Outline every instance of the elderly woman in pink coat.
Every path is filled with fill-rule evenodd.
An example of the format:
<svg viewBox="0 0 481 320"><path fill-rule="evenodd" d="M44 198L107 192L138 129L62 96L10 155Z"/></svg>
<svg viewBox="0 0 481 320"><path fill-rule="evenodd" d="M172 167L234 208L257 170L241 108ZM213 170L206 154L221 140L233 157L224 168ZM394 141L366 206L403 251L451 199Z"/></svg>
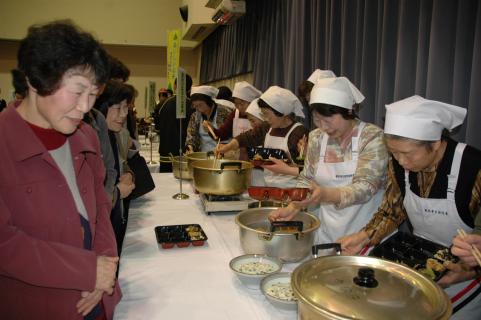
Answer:
<svg viewBox="0 0 481 320"><path fill-rule="evenodd" d="M101 86L109 77L107 53L93 37L67 22L56 22L29 28L26 38L21 41L18 53L18 69L25 74L28 84L28 94L18 107L8 107L0 116L0 209L0 319L112 319L115 305L120 299L120 291L115 276L118 261L115 239L109 217L112 205L103 187L105 173L96 132L89 126L82 123L83 116L92 107Z"/></svg>

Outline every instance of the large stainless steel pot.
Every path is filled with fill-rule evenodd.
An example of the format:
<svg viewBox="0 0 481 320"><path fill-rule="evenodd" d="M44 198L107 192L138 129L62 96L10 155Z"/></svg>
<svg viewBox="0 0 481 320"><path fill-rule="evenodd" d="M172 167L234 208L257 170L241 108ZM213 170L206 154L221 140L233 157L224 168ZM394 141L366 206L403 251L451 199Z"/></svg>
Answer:
<svg viewBox="0 0 481 320"><path fill-rule="evenodd" d="M188 169L192 178L193 175L193 169L192 165L194 161L212 159L214 159L214 154L211 150L210 152L195 152L187 154L185 156L187 160L188 165Z"/></svg>
<svg viewBox="0 0 481 320"><path fill-rule="evenodd" d="M188 166L188 162L185 156L182 157L182 163L180 160L180 156L176 156L172 158L172 166L173 174L175 178L180 179L180 171L182 171L182 179L189 180L193 179L192 178L191 172L189 170Z"/></svg>
<svg viewBox="0 0 481 320"><path fill-rule="evenodd" d="M202 193L214 195L235 195L243 193L246 190L250 183L251 173L253 166L251 163L243 161L221 160L200 160L192 162L194 187L200 192Z"/></svg>
<svg viewBox="0 0 481 320"><path fill-rule="evenodd" d="M412 320L416 319L431 320L448 319L453 311L449 298L440 287L428 278L405 266L392 262L372 257L352 256L324 256L303 263L294 270L291 281L291 285L295 295L298 299L298 319L304 320L333 319L339 320L352 319L407 319Z"/></svg>
<svg viewBox="0 0 481 320"><path fill-rule="evenodd" d="M271 224L268 219L269 213L278 207L262 207L249 209L241 212L237 215L235 220L239 228L239 232L241 245L245 253L254 253L277 257L286 262L293 262L301 260L310 254L314 240L316 231L320 227L320 222L318 218L310 213L300 212L295 219L297 221L302 221L303 225L302 231L277 231L271 232Z"/></svg>

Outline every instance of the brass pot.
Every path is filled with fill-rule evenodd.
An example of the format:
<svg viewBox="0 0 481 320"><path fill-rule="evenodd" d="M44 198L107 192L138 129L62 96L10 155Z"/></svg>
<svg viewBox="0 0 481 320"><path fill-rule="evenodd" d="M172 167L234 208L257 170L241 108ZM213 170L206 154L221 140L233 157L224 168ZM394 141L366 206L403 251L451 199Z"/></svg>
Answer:
<svg viewBox="0 0 481 320"><path fill-rule="evenodd" d="M435 283L426 277L407 267L393 262L372 257L354 256L324 256L303 263L296 268L292 274L291 285L298 302L298 319L302 320L327 319L345 320L350 319L412 319L434 320L449 319L452 312L452 307L449 299L445 292Z"/></svg>
<svg viewBox="0 0 481 320"><path fill-rule="evenodd" d="M180 156L176 156L172 158L172 166L173 174L175 178L180 179L181 175L181 170L182 172L182 179L187 180L191 180L192 176L189 170L188 166L188 162L185 156L182 157L182 163L180 160Z"/></svg>
<svg viewBox="0 0 481 320"><path fill-rule="evenodd" d="M190 173L191 177L193 177L193 172L192 163L195 161L201 160L214 159L214 154L211 150L210 152L193 152L185 155L188 165L188 169Z"/></svg>
<svg viewBox="0 0 481 320"><path fill-rule="evenodd" d="M271 231L272 226L268 219L269 213L278 207L262 207L244 210L237 215L235 220L239 228L239 236L242 248L245 253L250 253L265 254L269 256L277 257L285 262L296 262L310 255L316 232L320 225L319 219L315 216L311 214L303 212L298 213L294 220L303 222L302 230L294 232Z"/></svg>
<svg viewBox="0 0 481 320"><path fill-rule="evenodd" d="M221 160L217 160L200 160L192 162L194 187L201 193L215 195L235 195L243 193L246 190L250 183L251 173L253 167L251 163L243 161Z"/></svg>

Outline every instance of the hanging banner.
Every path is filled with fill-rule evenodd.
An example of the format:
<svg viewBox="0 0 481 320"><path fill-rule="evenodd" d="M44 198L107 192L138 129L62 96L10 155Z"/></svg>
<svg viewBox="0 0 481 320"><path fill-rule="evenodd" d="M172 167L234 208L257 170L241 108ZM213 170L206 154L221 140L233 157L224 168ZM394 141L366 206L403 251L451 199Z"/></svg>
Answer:
<svg viewBox="0 0 481 320"><path fill-rule="evenodd" d="M179 66L180 50L181 32L178 28L174 30L168 31L168 35L167 58L167 75L168 89L173 90L174 82L177 75L177 70Z"/></svg>
<svg viewBox="0 0 481 320"><path fill-rule="evenodd" d="M156 85L155 81L149 81L149 101L148 106L149 110L148 111L150 115L153 111L154 111L156 103Z"/></svg>
<svg viewBox="0 0 481 320"><path fill-rule="evenodd" d="M150 116L150 115L147 110L148 102L148 88L146 85L144 93L144 117L146 117Z"/></svg>
<svg viewBox="0 0 481 320"><path fill-rule="evenodd" d="M186 116L186 95L187 97L186 88L186 74L185 70L181 67L179 67L178 70L176 78L177 78L176 97L176 118L180 119L181 118L185 118Z"/></svg>

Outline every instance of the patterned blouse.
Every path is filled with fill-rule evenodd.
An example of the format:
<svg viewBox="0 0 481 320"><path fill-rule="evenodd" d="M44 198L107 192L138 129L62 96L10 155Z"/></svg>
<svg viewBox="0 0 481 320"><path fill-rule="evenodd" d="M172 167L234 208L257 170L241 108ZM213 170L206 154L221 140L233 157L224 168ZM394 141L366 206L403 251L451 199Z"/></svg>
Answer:
<svg viewBox="0 0 481 320"><path fill-rule="evenodd" d="M368 224L364 229L371 239L369 244L374 246L380 242L385 237L390 234L407 218L407 214L403 204L404 198L396 179L394 167L392 158L390 159L388 166L387 181L385 194L379 209ZM481 234L481 169L476 176L473 187L471 191L471 199L469 202L469 211L474 220L475 227L473 232ZM420 197L427 197L435 181L437 171L422 171L417 174L417 183L419 187Z"/></svg>
<svg viewBox="0 0 481 320"><path fill-rule="evenodd" d="M342 209L354 204L359 204L367 202L379 189L384 187L385 181L386 169L389 156L383 138L383 131L378 127L372 124L367 123L360 135L359 144L360 149L357 168L351 184L345 186L340 188L341 196L341 202L334 206L338 209ZM298 186L309 186L309 182L314 180L318 166L320 155L321 142L325 133L320 129L314 129L309 135L307 152L304 164L304 168L299 177ZM360 121L356 119L356 123L350 136L340 144L336 139L329 137L326 149L325 161L332 163L348 161L352 159L351 148L351 138L357 135Z"/></svg>
<svg viewBox="0 0 481 320"><path fill-rule="evenodd" d="M200 151L201 147L201 141L199 133L199 129L203 120L207 120L211 121L217 112L216 123L217 127L221 127L225 120L232 110L222 105L216 105L215 109L209 120L199 112L197 110L191 115L187 130L185 146L192 145L194 151Z"/></svg>

